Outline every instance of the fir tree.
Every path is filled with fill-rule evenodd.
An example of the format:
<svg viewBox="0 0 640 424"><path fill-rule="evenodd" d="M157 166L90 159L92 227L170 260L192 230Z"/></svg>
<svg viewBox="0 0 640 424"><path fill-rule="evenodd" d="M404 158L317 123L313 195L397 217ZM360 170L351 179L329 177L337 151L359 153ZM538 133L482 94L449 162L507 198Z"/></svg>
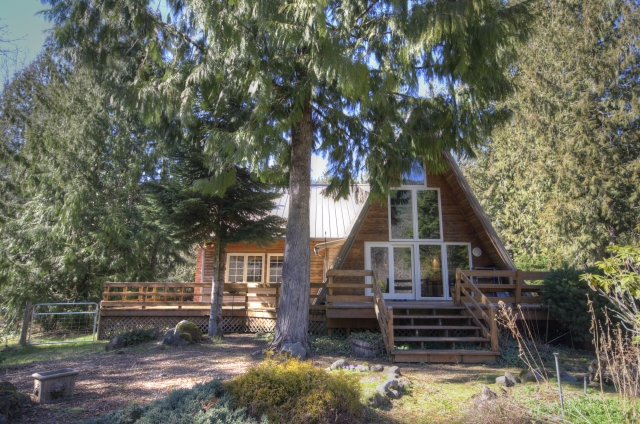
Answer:
<svg viewBox="0 0 640 424"><path fill-rule="evenodd" d="M164 21L147 0L115 0L107 3L84 0L50 0L57 42L101 72L130 59L127 47L142 47L146 53L139 57L135 78L121 98L151 118L166 116L185 125L204 112L218 117L232 110L239 112L234 130L207 128L201 132L215 174L211 181L220 189L234 180L227 175L230 165L241 164L266 179L289 185L291 203L286 231L282 291L273 347L289 342L301 342L308 350L310 152L322 152L328 156L331 183L326 191L335 196L348 196L350 186L362 172L367 172L374 196L384 196L389 187L400 184L400 176L419 157L432 173L445 168L442 152L449 149L469 154L501 115L489 102L504 97L511 88L504 72L512 60L513 44L525 34L529 18L527 3L492 0L464 0L401 2L368 0L294 2L243 0L239 1L169 0L173 13ZM432 88L429 95L420 94L420 83L428 80Z"/></svg>

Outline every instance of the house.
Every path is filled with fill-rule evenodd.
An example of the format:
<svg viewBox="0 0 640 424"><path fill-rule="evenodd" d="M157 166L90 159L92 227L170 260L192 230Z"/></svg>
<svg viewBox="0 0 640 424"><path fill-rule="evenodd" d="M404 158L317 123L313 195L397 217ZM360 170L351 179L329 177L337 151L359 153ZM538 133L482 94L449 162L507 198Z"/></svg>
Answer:
<svg viewBox="0 0 640 424"><path fill-rule="evenodd" d="M357 186L349 199L336 201L322 196L323 186L313 185L311 192L310 213L311 235L311 268L310 331L349 332L354 329L370 329L390 333L378 307L374 308L373 277L383 299L385 315L391 314L391 351L401 343L413 348L414 356L395 354L395 360L422 361L492 361L498 353L494 344L490 350L464 349L473 345L488 345L488 318L482 323L483 306L478 305L475 312L460 302L454 303L457 270L515 270L514 264L452 157L446 154L450 167L445 173L438 175L427 174L419 168L403 178L403 185L390 191L387 204L367 200L368 186ZM228 245L226 258L224 314L230 331L241 328L247 331L272 330L275 320L285 240L279 240L267 248L244 244ZM196 284L212 282L213 245L197 252ZM286 218L288 197L285 193L273 212ZM210 290L203 289L202 301L207 301Z"/></svg>

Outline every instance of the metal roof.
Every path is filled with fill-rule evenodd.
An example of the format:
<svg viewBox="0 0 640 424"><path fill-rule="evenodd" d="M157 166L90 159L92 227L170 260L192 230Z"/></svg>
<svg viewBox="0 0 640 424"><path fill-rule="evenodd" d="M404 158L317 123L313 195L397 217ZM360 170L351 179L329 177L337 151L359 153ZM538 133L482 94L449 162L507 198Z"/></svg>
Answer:
<svg viewBox="0 0 640 424"><path fill-rule="evenodd" d="M335 239L346 238L364 205L369 193L369 185L359 185L352 188L350 196L346 199L337 200L324 196L322 192L328 185L312 184L310 194L310 237L313 239ZM275 200L275 207L272 212L275 215L285 218L287 218L289 213L289 192L284 192L280 198Z"/></svg>

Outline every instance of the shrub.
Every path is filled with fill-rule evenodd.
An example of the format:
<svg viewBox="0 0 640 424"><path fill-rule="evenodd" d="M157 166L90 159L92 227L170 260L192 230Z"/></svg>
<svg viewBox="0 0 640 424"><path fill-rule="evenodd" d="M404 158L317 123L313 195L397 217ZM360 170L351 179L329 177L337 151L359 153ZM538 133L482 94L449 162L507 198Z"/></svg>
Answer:
<svg viewBox="0 0 640 424"><path fill-rule="evenodd" d="M220 380L213 380L207 383L198 384L191 389L182 389L171 392L166 398L155 401L147 405L139 405L134 403L128 407L88 421L87 424L175 424L191 423L195 424L216 423L234 424L257 423L256 421L247 416L244 409L233 410L230 406L231 401L229 395L225 394Z"/></svg>
<svg viewBox="0 0 640 424"><path fill-rule="evenodd" d="M589 342L593 339L590 332L591 322L591 316L588 305L588 298L591 299L599 320L604 321L604 308L611 305L606 299L591 289L587 283L580 278L585 271L572 269L555 270L545 278L542 293L542 302L548 306L550 316L559 322L562 326L571 331L571 335L574 341L583 342ZM592 274L602 274L598 269L593 268L586 271Z"/></svg>
<svg viewBox="0 0 640 424"><path fill-rule="evenodd" d="M361 332L351 333L351 338L365 342L370 344L377 349L376 356L382 357L386 356L386 352L381 333L375 333L368 331Z"/></svg>
<svg viewBox="0 0 640 424"><path fill-rule="evenodd" d="M227 383L226 387L232 397L234 406L245 407L250 415L257 418L265 415L271 423L336 423L361 422L362 407L360 403L361 389L357 377L341 372L329 373L307 362L302 362L296 359L289 359L280 363L268 358L264 363L251 369L244 374Z"/></svg>
<svg viewBox="0 0 640 424"><path fill-rule="evenodd" d="M125 332L119 334L124 340L126 346L132 346L143 343L147 341L155 339L157 335L157 330L154 328L148 328L146 329L136 329Z"/></svg>

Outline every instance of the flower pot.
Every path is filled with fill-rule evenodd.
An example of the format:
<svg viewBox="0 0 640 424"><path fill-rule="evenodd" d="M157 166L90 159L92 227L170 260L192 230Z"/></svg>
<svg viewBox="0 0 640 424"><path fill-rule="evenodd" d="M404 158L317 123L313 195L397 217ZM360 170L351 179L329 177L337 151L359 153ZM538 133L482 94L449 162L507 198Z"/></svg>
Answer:
<svg viewBox="0 0 640 424"><path fill-rule="evenodd" d="M33 374L34 382L34 388L33 392L36 402L42 404L56 402L73 396L77 377L79 371L69 368Z"/></svg>
<svg viewBox="0 0 640 424"><path fill-rule="evenodd" d="M362 341L351 337L350 341L352 350L357 357L366 358L372 358L377 355L378 351L377 343L373 343Z"/></svg>

